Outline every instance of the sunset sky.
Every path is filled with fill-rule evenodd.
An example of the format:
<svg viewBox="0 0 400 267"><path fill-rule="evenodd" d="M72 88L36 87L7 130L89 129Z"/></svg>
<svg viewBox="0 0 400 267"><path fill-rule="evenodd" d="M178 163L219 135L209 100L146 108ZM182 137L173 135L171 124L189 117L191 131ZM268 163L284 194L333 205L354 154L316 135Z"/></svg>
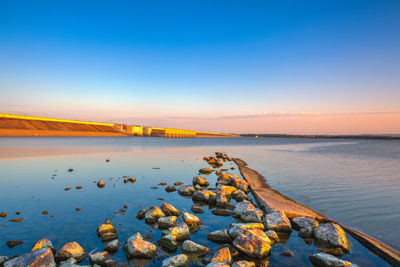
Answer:
<svg viewBox="0 0 400 267"><path fill-rule="evenodd" d="M400 134L400 1L214 1L30 1L1 1L0 14L0 113L8 113L73 119L173 127L217 132L315 134Z"/></svg>

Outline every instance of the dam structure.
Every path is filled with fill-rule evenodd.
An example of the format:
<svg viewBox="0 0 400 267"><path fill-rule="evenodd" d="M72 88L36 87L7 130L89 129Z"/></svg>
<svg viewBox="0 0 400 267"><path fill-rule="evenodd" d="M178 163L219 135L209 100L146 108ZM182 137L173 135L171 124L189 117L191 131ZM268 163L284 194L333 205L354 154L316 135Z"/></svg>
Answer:
<svg viewBox="0 0 400 267"><path fill-rule="evenodd" d="M85 137L107 137L153 137L176 138L214 137L240 137L240 135L219 133L203 132L192 130L172 128L164 128L149 126L132 125L124 124L95 122L74 120L40 117L0 113L0 136L34 136Z"/></svg>

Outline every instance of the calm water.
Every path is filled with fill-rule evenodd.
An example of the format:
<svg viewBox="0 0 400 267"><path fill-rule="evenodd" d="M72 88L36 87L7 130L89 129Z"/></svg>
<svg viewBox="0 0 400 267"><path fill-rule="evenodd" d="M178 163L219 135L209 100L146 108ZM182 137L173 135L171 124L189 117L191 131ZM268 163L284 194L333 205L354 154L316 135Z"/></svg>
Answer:
<svg viewBox="0 0 400 267"><path fill-rule="evenodd" d="M96 227L107 218L111 218L119 233L122 242L136 232L151 235L154 242L161 238L161 232L135 218L136 212L143 208L168 202L180 209L190 210L193 201L179 196L177 192L167 193L160 185L158 189L149 189L164 180L170 184L176 181L190 183L199 168L207 167L202 157L218 151L226 152L232 156L241 158L266 177L267 182L274 188L330 217L374 236L399 249L400 232L398 228L400 219L400 141L332 140L260 138L238 138L232 139L216 138L176 139L150 138L0 138L0 212L5 211L9 214L7 218L0 218L0 255L10 256L27 252L35 241L43 237L50 239L57 249L69 241L78 241L88 252L95 248L102 250L104 245L96 238ZM273 247L270 266L309 265L308 256L318 250L314 245L304 245L304 241L294 232L288 242ZM219 246L206 240L206 236L209 232L226 227L235 220L231 217L217 217L206 208L206 213L199 215L205 226L191 236L191 240L207 246L214 250ZM352 244L352 254L343 257L364 266L383 266L383 262L360 246L358 242L349 237ZM10 249L4 244L8 240L24 240L25 244ZM136 177L137 183L125 185L119 178L126 175ZM287 258L278 255L287 247L295 252L295 257ZM102 179L107 183L105 188L99 190L92 181ZM125 262L124 254L121 249L114 257L117 261ZM125 204L129 206L125 214L115 213ZM12 223L7 220L22 217L24 222ZM160 258L149 263L157 266L164 255L160 252ZM216 175L212 174L208 177L212 185L216 179ZM226 163L223 168L235 166L234 163ZM79 213L74 210L77 205L83 207ZM48 210L50 215L41 215L42 210ZM64 192L65 185L74 189ZM75 185L81 185L84 189L76 190ZM104 161L110 157L110 164ZM66 171L73 167L73 172Z"/></svg>

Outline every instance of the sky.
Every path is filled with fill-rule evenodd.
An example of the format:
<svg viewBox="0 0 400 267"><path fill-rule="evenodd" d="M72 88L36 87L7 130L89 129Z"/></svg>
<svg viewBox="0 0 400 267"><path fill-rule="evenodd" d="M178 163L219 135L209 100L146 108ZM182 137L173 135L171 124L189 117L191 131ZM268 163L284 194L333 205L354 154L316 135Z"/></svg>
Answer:
<svg viewBox="0 0 400 267"><path fill-rule="evenodd" d="M151 1L1 1L0 16L0 113L5 113L180 128L216 132L309 134L400 134L400 1L347 1L214 1Z"/></svg>

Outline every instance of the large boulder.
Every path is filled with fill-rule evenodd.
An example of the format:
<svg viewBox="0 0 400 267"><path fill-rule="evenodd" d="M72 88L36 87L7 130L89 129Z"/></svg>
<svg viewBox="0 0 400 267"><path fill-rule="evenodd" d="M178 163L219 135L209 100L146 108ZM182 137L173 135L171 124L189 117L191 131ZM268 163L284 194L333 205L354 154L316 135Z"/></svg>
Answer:
<svg viewBox="0 0 400 267"><path fill-rule="evenodd" d="M160 207L160 208L165 215L168 216L180 216L181 212L172 205L167 203L163 203Z"/></svg>
<svg viewBox="0 0 400 267"><path fill-rule="evenodd" d="M323 267L345 267L349 266L356 267L356 265L346 261L342 260L331 255L326 253L321 252L310 256L309 258L312 263L314 266Z"/></svg>
<svg viewBox="0 0 400 267"><path fill-rule="evenodd" d="M56 250L53 245L51 241L47 239L43 238L44 239L41 239L34 244L32 250L31 249L32 253L34 251L40 250L44 248L49 248L51 249L53 254L55 254Z"/></svg>
<svg viewBox="0 0 400 267"><path fill-rule="evenodd" d="M50 248L44 248L42 249L33 251L24 255L13 258L9 260L4 263L4 267L45 267L43 266L49 267L53 267L57 266L54 260L53 254Z"/></svg>
<svg viewBox="0 0 400 267"><path fill-rule="evenodd" d="M161 229L165 229L173 227L177 225L177 217L175 216L170 216L166 217L162 217L158 219L158 227Z"/></svg>
<svg viewBox="0 0 400 267"><path fill-rule="evenodd" d="M280 211L275 211L277 212L266 214L265 214L263 222L267 230L273 230L277 232L291 232L292 230L291 224L284 212Z"/></svg>
<svg viewBox="0 0 400 267"><path fill-rule="evenodd" d="M247 256L260 259L266 257L270 253L271 247L270 245L271 243L270 239L268 238L262 230L256 229L247 229L244 233L238 236L234 239L232 243L234 247Z"/></svg>
<svg viewBox="0 0 400 267"><path fill-rule="evenodd" d="M315 228L319 226L319 222L314 219L307 217L297 217L293 219L291 223L294 229L298 230L302 228L310 227Z"/></svg>
<svg viewBox="0 0 400 267"><path fill-rule="evenodd" d="M156 206L152 206L149 210L150 211L147 211L145 215L145 219L146 223L152 224L150 223L155 223L157 222L159 218L164 217L166 216L162 210Z"/></svg>
<svg viewBox="0 0 400 267"><path fill-rule="evenodd" d="M183 254L177 254L179 255L172 256L165 259L162 263L162 267L184 267L189 266L191 262L189 257L187 255Z"/></svg>
<svg viewBox="0 0 400 267"><path fill-rule="evenodd" d="M323 224L318 227L314 230L314 235L316 243L318 246L330 248L340 248L346 253L350 251L349 243L347 239L346 235L342 228L338 225L334 223L326 223L328 224Z"/></svg>
<svg viewBox="0 0 400 267"><path fill-rule="evenodd" d="M190 185L184 184L186 185L182 185L178 190L178 193L183 196L189 196L193 195L193 194L195 191L194 187L191 185Z"/></svg>
<svg viewBox="0 0 400 267"><path fill-rule="evenodd" d="M201 191L197 191L192 195L192 199L196 201L202 201L200 202L210 203L214 202L215 199L216 201L216 193L213 192L209 190L205 190Z"/></svg>
<svg viewBox="0 0 400 267"><path fill-rule="evenodd" d="M192 182L193 184L193 186L198 185L204 188L209 186L210 183L209 182L204 176L199 175L194 177ZM212 170L211 171L212 173Z"/></svg>
<svg viewBox="0 0 400 267"><path fill-rule="evenodd" d="M185 240L182 248L183 252L187 254L195 254L200 256L204 256L209 250L210 249L206 247L198 244L190 240Z"/></svg>
<svg viewBox="0 0 400 267"><path fill-rule="evenodd" d="M136 233L136 234L130 237L127 241L124 247L124 248L127 258L151 258L155 256L157 252L157 248L156 247L153 243L143 240L142 235L141 237L140 233Z"/></svg>
<svg viewBox="0 0 400 267"><path fill-rule="evenodd" d="M240 202L238 203L233 211L234 215L240 218L243 222L247 222L256 223L262 222L262 211L256 208L252 203L245 201L244 202Z"/></svg>
<svg viewBox="0 0 400 267"><path fill-rule="evenodd" d="M211 261L212 262L223 262L229 264L232 262L232 259L230 251L228 247L226 247L217 251L214 255Z"/></svg>
<svg viewBox="0 0 400 267"><path fill-rule="evenodd" d="M189 226L185 223L183 223L178 226L171 228L170 228L163 233L166 235L171 235L175 236L177 241L185 240L190 238L190 231Z"/></svg>
<svg viewBox="0 0 400 267"><path fill-rule="evenodd" d="M66 259L72 258L79 262L83 261L87 256L87 255L84 249L76 242L71 242L66 244L57 252L55 256L55 260L58 262L68 260Z"/></svg>
<svg viewBox="0 0 400 267"><path fill-rule="evenodd" d="M222 243L225 242L231 242L232 240L232 239L228 233L228 230L226 229L222 229L224 230L220 230L214 231L212 232L207 235L207 239L211 240L210 241Z"/></svg>

